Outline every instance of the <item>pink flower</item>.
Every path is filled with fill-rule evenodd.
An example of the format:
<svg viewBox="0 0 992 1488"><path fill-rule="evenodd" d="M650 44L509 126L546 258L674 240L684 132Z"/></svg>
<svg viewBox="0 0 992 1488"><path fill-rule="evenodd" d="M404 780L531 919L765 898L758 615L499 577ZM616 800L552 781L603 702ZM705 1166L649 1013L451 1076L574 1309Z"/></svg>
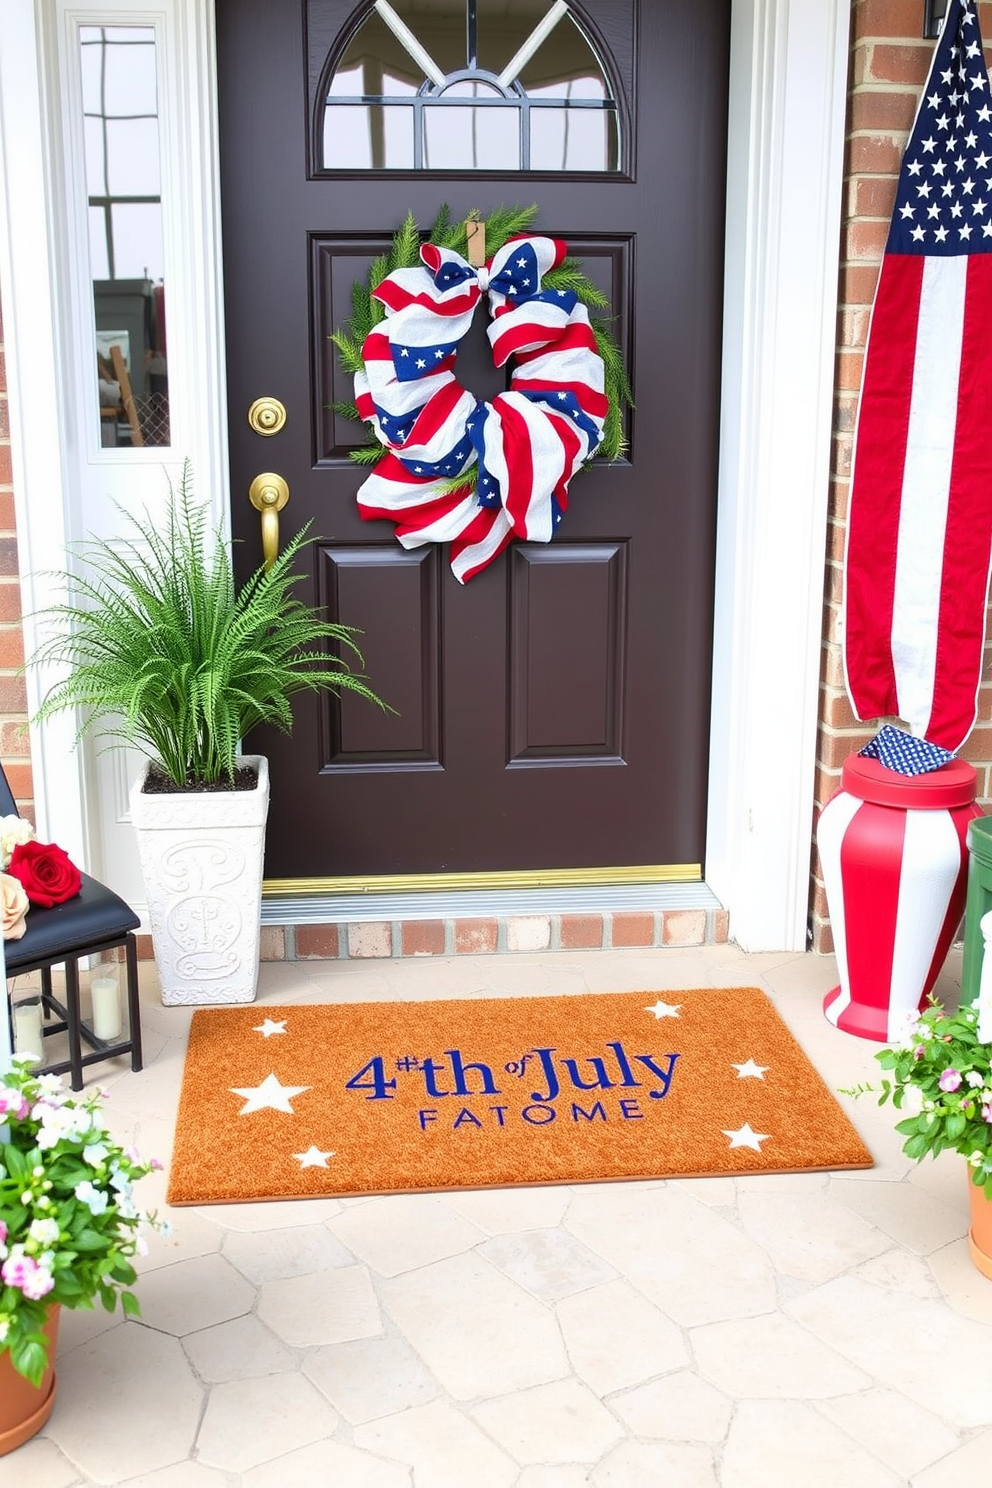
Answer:
<svg viewBox="0 0 992 1488"><path fill-rule="evenodd" d="M37 1266L33 1258L26 1255L21 1251L16 1250L4 1262L0 1271L0 1275L6 1285L23 1290Z"/></svg>
<svg viewBox="0 0 992 1488"><path fill-rule="evenodd" d="M27 1116L29 1109L28 1103L20 1092L9 1089L0 1088L0 1115L5 1114L10 1115L19 1120L23 1119Z"/></svg>
<svg viewBox="0 0 992 1488"><path fill-rule="evenodd" d="M6 1241L8 1234L8 1228L6 1222L0 1219L0 1245Z"/></svg>
<svg viewBox="0 0 992 1488"><path fill-rule="evenodd" d="M918 1060L924 1057L926 1050L925 1044L918 1044L913 1051L913 1056L914 1060Z"/></svg>
<svg viewBox="0 0 992 1488"><path fill-rule="evenodd" d="M54 1289L54 1278L48 1269L37 1265L25 1278L22 1284L23 1294L30 1300L39 1300Z"/></svg>
<svg viewBox="0 0 992 1488"><path fill-rule="evenodd" d="M962 1077L960 1072L953 1067L949 1067L942 1072L939 1078L939 1086L942 1091L950 1093L956 1091L960 1086L962 1082Z"/></svg>
<svg viewBox="0 0 992 1488"><path fill-rule="evenodd" d="M992 1103L990 1103L982 1106L982 1117L987 1123L992 1124Z"/></svg>

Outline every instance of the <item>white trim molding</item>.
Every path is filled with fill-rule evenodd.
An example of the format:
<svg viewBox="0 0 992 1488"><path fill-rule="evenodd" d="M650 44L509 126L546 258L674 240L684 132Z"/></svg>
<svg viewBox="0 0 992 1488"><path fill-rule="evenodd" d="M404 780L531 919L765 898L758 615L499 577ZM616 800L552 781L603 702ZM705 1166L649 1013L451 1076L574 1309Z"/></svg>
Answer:
<svg viewBox="0 0 992 1488"><path fill-rule="evenodd" d="M802 950L806 944L831 435L838 266L850 12L849 0L736 0L733 9L723 383L706 881L730 911L730 936L746 950Z"/></svg>
<svg viewBox="0 0 992 1488"><path fill-rule="evenodd" d="M731 936L747 949L797 950L805 946L832 400L833 358L850 0L733 0L724 353L707 881L729 911ZM79 204L61 106L67 27L83 16L157 26L161 39L163 190L172 200L166 247L171 377L181 399L182 451L192 455L199 485L226 521L228 504L213 0L111 0L100 9L63 0L3 0L3 43L0 49L0 284L6 331L17 518L26 610L46 601L32 574L65 563L65 543L79 536L83 488L105 480L118 500L125 465L128 497L157 474L141 451L123 465L84 450L73 423L81 406L76 361L87 324L79 309L84 291L69 246L77 241ZM90 841L89 863L99 872L107 859L103 776L89 803L83 765L67 764L70 728L52 724L32 737L41 826L54 821L69 850Z"/></svg>

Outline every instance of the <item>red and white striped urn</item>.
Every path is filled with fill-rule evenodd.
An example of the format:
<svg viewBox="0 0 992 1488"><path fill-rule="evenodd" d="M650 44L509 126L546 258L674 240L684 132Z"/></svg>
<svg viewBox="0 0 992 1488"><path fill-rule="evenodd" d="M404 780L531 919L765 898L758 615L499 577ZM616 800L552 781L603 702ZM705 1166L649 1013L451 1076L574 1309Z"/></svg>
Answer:
<svg viewBox="0 0 992 1488"><path fill-rule="evenodd" d="M966 834L969 821L982 813L974 803L976 780L974 768L957 758L926 775L904 776L869 758L852 754L844 764L841 787L825 805L819 819L817 838L841 984L826 995L823 1006L827 1019L846 1032L885 1043L900 1040L909 1016L920 1007L936 980L964 910L968 857Z"/></svg>

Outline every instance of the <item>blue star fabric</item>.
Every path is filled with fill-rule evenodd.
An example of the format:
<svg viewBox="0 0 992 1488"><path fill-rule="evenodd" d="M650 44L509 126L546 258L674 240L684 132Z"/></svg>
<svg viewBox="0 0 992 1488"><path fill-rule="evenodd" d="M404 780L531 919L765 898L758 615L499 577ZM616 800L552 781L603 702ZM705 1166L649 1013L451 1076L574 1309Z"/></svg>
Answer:
<svg viewBox="0 0 992 1488"><path fill-rule="evenodd" d="M875 759L894 772L907 776L917 776L937 770L956 757L951 751L905 732L891 725L885 724L873 740L859 751L859 755Z"/></svg>
<svg viewBox="0 0 992 1488"><path fill-rule="evenodd" d="M905 154L887 247L889 253L948 256L992 252L992 101L972 0L952 0L936 50L927 93L923 98Z"/></svg>

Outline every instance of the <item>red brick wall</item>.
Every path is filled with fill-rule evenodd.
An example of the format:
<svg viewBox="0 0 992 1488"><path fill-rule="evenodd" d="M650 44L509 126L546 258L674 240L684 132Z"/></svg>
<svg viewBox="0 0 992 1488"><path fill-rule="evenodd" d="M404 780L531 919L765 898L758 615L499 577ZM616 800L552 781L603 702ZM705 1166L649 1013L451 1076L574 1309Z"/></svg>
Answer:
<svg viewBox="0 0 992 1488"><path fill-rule="evenodd" d="M827 552L821 702L814 817L838 785L843 759L874 735L876 725L862 726L853 718L844 688L838 633L848 493L854 425L871 304L895 195L897 173L935 43L922 39L923 0L854 0L847 119L847 139L839 282L833 458ZM992 659L988 650L978 723L961 753L977 767L979 796L985 802L992 794ZM825 895L814 851L812 898L813 945L816 950L832 950ZM992 0L980 0L978 9L984 39L992 41Z"/></svg>
<svg viewBox="0 0 992 1488"><path fill-rule="evenodd" d="M33 791L27 730L27 707L24 680L17 673L23 661L22 616L14 510L5 353L2 319L0 314L0 759L22 814L33 817Z"/></svg>

